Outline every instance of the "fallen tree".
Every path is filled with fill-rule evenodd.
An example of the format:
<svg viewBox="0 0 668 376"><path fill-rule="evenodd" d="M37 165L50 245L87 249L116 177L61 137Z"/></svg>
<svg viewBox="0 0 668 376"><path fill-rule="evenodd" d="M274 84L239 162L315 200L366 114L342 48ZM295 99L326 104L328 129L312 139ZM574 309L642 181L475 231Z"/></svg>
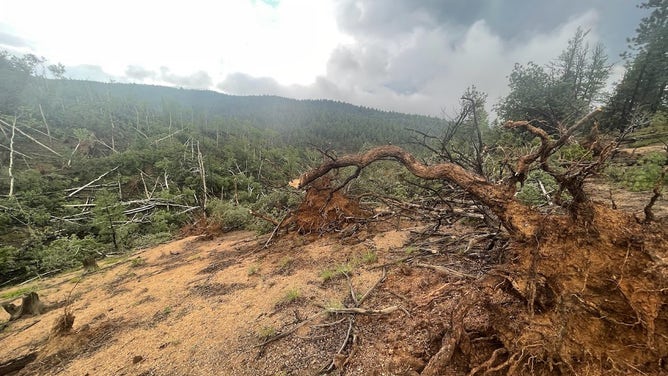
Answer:
<svg viewBox="0 0 668 376"><path fill-rule="evenodd" d="M668 368L668 235L666 229L651 221L650 215L643 221L636 220L631 214L617 211L590 199L584 189L584 179L601 169L617 147L618 141L589 143L590 158L583 158L564 167L552 162L551 157L571 140L576 131L594 121L600 110L595 110L568 128L562 128L557 136L551 136L530 122L507 122L505 128L522 129L541 141L535 151L519 157L507 177L496 182L450 161L427 166L401 147L393 146L377 147L364 153L334 158L301 175L293 184L301 189L316 183L330 171L353 166L356 170L343 184L357 177L362 169L376 161L389 160L398 162L419 178L430 180L445 180L460 187L476 201L490 210L506 230L511 241L503 263L485 276L465 287L473 303L462 302L462 311L452 314L452 332L443 338L441 351L434 355L423 371L424 375L443 375L456 350L472 360L465 366L471 373L546 374L626 374L630 373L663 374ZM518 201L514 196L518 188L533 168L538 168L553 177L560 186L553 200L564 209L561 213L545 214ZM490 313L486 335L493 337L502 345L484 362L475 362L471 356L468 335L463 320L472 303ZM567 191L571 199L562 198Z"/></svg>

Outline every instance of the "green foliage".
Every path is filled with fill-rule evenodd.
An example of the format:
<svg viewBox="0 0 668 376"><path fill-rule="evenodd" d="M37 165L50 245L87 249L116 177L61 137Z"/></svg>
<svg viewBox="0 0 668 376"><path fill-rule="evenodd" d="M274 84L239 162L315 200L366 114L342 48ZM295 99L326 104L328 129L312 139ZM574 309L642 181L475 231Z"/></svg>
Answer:
<svg viewBox="0 0 668 376"><path fill-rule="evenodd" d="M664 153L657 152L653 152L645 155L633 166L628 166L612 165L607 167L605 172L609 179L632 191L647 191L652 190L659 181L664 167L668 165L668 161ZM668 185L668 174L663 180L663 185Z"/></svg>
<svg viewBox="0 0 668 376"><path fill-rule="evenodd" d="M648 126L640 128L631 133L630 138L634 141L628 146L634 148L657 144L668 144L668 111L657 111L651 118Z"/></svg>
<svg viewBox="0 0 668 376"><path fill-rule="evenodd" d="M213 199L208 202L207 209L207 216L209 223L219 226L225 231L237 230L242 229L246 229L254 222L254 217L249 213L249 209L242 206L236 205L234 203L217 199Z"/></svg>
<svg viewBox="0 0 668 376"><path fill-rule="evenodd" d="M12 299L17 298L38 290L38 286L36 285L31 285L33 286L28 286L16 289L0 294L0 299Z"/></svg>
<svg viewBox="0 0 668 376"><path fill-rule="evenodd" d="M84 258L92 256L106 253L107 245L100 243L97 239L90 235L80 238L74 234L69 237L59 238L51 242L40 250L39 258L42 269L48 271L56 269L67 269L80 266Z"/></svg>
<svg viewBox="0 0 668 376"><path fill-rule="evenodd" d="M131 267L136 268L141 267L146 265L146 261L142 258L141 257L138 257L131 259L130 264Z"/></svg>
<svg viewBox="0 0 668 376"><path fill-rule="evenodd" d="M18 249L12 246L0 246L0 276L6 276L8 277L16 273L20 266L18 259L19 254Z"/></svg>
<svg viewBox="0 0 668 376"><path fill-rule="evenodd" d="M636 30L637 34L630 41L630 50L623 55L626 60L626 70L623 78L616 88L606 107L605 116L603 126L609 129L624 129L633 123L638 123L637 118L647 114L652 115L659 111L666 111L668 101L668 92L665 87L668 83L668 39L668 0L648 0L638 7L651 10L649 16L643 18Z"/></svg>
<svg viewBox="0 0 668 376"><path fill-rule="evenodd" d="M132 246L135 248L145 248L165 243L173 239L173 236L171 232L158 232L156 233L150 232L143 234L139 235L132 238Z"/></svg>
<svg viewBox="0 0 668 376"><path fill-rule="evenodd" d="M548 194L552 196L558 188L558 184L552 176L541 170L532 170L529 174L522 187L517 192L516 197L519 201L531 206L543 206L548 204L548 200L540 186L541 183Z"/></svg>
<svg viewBox="0 0 668 376"><path fill-rule="evenodd" d="M579 144L575 143L573 144L567 145L560 148L556 155L559 160L568 162L569 161L589 161L593 159L591 151L585 148Z"/></svg>
<svg viewBox="0 0 668 376"><path fill-rule="evenodd" d="M537 125L550 132L555 132L559 124L571 123L589 111L592 105L602 99L601 94L611 70L602 45L598 44L591 49L586 41L588 32L579 29L568 43L568 47L550 65L542 66L530 62L526 65L516 64L509 78L510 93L496 106L496 110L502 120L540 120Z"/></svg>

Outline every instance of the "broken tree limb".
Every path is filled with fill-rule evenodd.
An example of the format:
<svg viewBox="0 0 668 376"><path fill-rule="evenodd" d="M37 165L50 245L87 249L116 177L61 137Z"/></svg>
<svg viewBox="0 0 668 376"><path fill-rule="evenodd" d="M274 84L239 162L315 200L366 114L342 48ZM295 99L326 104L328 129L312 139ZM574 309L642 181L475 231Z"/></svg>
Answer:
<svg viewBox="0 0 668 376"><path fill-rule="evenodd" d="M387 276L387 272L386 268L383 268L383 272L381 276L377 281L356 303L357 306L361 305L370 295L372 291L373 291L383 282L384 282Z"/></svg>
<svg viewBox="0 0 668 376"><path fill-rule="evenodd" d="M249 209L249 214L250 214L255 217L259 218L271 223L275 226L279 226L279 222L272 218L268 216L261 213L259 213L251 209Z"/></svg>
<svg viewBox="0 0 668 376"><path fill-rule="evenodd" d="M88 183L76 189L66 197L71 197L73 196L82 190L86 188L96 182L100 180L107 175L112 172L118 169L121 166L116 166L116 167L104 173Z"/></svg>
<svg viewBox="0 0 668 376"><path fill-rule="evenodd" d="M48 134L50 144L53 144L53 139L51 135L49 126L47 121L42 107L41 104L38 104L38 105L42 119L47 131L47 136Z"/></svg>
<svg viewBox="0 0 668 376"><path fill-rule="evenodd" d="M257 345L253 346L254 348L263 347L270 343L287 336L294 332L306 324L312 321L326 313L326 311L322 311L302 321L296 325L292 328L283 332L277 334Z"/></svg>
<svg viewBox="0 0 668 376"><path fill-rule="evenodd" d="M476 200L486 206L500 218L503 225L513 234L524 239L533 237L536 230L536 225L540 221L532 221L539 213L518 202L513 197L516 189L515 184L496 184L489 181L485 178L454 163L446 162L434 165L426 165L419 161L411 154L398 146L389 145L374 148L362 154L346 155L336 160L326 162L310 171L306 172L290 184L302 189L330 171L345 167L353 166L363 168L376 161L383 160L393 160L401 164L417 177L429 180L445 179L459 186L470 194Z"/></svg>
<svg viewBox="0 0 668 376"><path fill-rule="evenodd" d="M8 174L10 178L10 184L8 196L12 197L14 193L14 185L15 179L13 174L14 154L14 140L15 136L16 122L17 118L15 116L12 125L12 129L10 141L10 157L8 169Z"/></svg>
<svg viewBox="0 0 668 376"><path fill-rule="evenodd" d="M60 157L62 157L62 155L56 151L32 137L32 136L26 133L16 126L15 121L13 126L9 124L1 119L0 118L0 122L7 126L9 126L15 128L17 132L46 149L51 152Z"/></svg>
<svg viewBox="0 0 668 376"><path fill-rule="evenodd" d="M667 172L668 172L668 166L663 168L663 170L652 191L654 195L650 199L648 203L644 208L644 212L645 216L644 222L648 223L655 220L655 216L652 210L652 208L658 199L662 196L663 182Z"/></svg>
<svg viewBox="0 0 668 376"><path fill-rule="evenodd" d="M459 277L466 278L476 279L476 276L465 273L449 268L443 266L435 265L420 263L415 263L416 266L424 268L431 269L441 274L447 275L451 275Z"/></svg>
<svg viewBox="0 0 668 376"><path fill-rule="evenodd" d="M399 306L392 306L377 310L371 309L365 309L357 307L347 308L330 308L326 309L326 313L347 314L355 314L376 315L380 315L389 314L399 309Z"/></svg>
<svg viewBox="0 0 668 376"><path fill-rule="evenodd" d="M37 359L38 353L39 352L35 351L0 363L0 375L7 375L14 374L19 371L26 367L30 363Z"/></svg>

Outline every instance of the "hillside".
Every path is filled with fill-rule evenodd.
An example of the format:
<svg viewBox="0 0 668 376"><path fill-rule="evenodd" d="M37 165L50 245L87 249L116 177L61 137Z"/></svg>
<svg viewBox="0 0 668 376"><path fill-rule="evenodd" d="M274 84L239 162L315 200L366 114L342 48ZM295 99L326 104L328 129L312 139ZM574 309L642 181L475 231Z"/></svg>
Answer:
<svg viewBox="0 0 668 376"><path fill-rule="evenodd" d="M338 231L316 234L285 233L273 239L248 232L210 233L181 239L102 261L98 270L88 273L76 270L2 291L3 303L20 303L20 296L34 290L46 306L42 314L4 323L0 335L0 374L33 375L310 375L330 372L349 375L431 375L444 349L448 350L447 368L456 375L495 369L491 375L510 367L519 374L531 374L533 367L547 368L545 360L517 361L504 350L505 339L497 330L536 319L532 332L546 336L534 343L534 351L551 352L553 324L541 324L552 310L543 311L544 297L534 315L525 316L526 302L518 296L522 281L511 254L515 251L505 235L493 232L475 215L448 213L448 223L437 228L415 218L429 214L430 207L413 207L412 214L394 215L400 206L377 210L373 218L360 218ZM609 342L594 340L593 354L580 358L581 344L570 339L560 344L559 350L573 358L572 366L596 375L625 373L608 371L608 363L599 363L596 357L609 351L615 335L602 333L587 323L574 335L584 341L593 334L606 336ZM578 279L568 271L580 263L579 258L564 259L559 250L551 247L552 254L543 254L543 263L550 262L552 273ZM597 258L585 262L593 273L587 283L595 287L599 282L598 268L618 269L618 264ZM655 253L665 255L665 235L655 226L652 232L655 240L646 244ZM67 312L73 315L73 328L61 330L57 324ZM666 365L643 365L644 374L663 374ZM616 357L633 358L638 350L614 347ZM660 314L656 319L656 334L665 333L666 323ZM514 320L493 307L502 307L518 315ZM626 284L642 276L629 269ZM634 268L638 255L635 249L627 267ZM605 252L604 244L596 242L588 247ZM575 323L591 318L575 313ZM9 319L7 313L1 312L0 322ZM627 209L641 212L641 206Z"/></svg>
<svg viewBox="0 0 668 376"><path fill-rule="evenodd" d="M299 199L294 192L281 191L290 179L328 154L357 150L384 143L406 144L414 129L429 132L440 127L441 119L379 111L339 102L320 100L301 101L269 96L239 97L212 92L143 85L48 79L5 68L0 63L0 82L8 89L0 98L0 236L0 286L75 266L85 256L78 251L82 248L98 257L111 253L117 253L168 239L184 224L193 222L206 211L222 211L231 202L245 214L249 208L279 219L285 213L289 203ZM267 231L266 222L238 216L227 227Z"/></svg>

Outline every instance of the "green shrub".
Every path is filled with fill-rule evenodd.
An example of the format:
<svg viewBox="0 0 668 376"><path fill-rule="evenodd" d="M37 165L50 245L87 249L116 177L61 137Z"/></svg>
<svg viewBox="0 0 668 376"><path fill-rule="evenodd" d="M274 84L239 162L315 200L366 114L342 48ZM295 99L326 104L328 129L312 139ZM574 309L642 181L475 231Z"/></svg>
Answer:
<svg viewBox="0 0 668 376"><path fill-rule="evenodd" d="M656 152L651 152L644 156L633 166L628 166L612 165L607 167L605 172L609 179L632 191L647 191L652 189L660 179L664 167L667 163L666 158L662 153ZM668 184L668 176L664 176L663 184Z"/></svg>
<svg viewBox="0 0 668 376"><path fill-rule="evenodd" d="M41 264L41 269L45 270L64 269L80 266L83 259L92 256L106 253L108 246L99 242L98 240L91 236L86 236L80 239L76 234L69 237L63 237L55 240L42 248L39 255L39 260Z"/></svg>
<svg viewBox="0 0 668 376"><path fill-rule="evenodd" d="M230 202L217 199L214 199L209 201L206 209L209 223L220 226L226 231L242 229L248 229L250 225L254 222L254 217L249 213L249 209L242 206L237 206Z"/></svg>

